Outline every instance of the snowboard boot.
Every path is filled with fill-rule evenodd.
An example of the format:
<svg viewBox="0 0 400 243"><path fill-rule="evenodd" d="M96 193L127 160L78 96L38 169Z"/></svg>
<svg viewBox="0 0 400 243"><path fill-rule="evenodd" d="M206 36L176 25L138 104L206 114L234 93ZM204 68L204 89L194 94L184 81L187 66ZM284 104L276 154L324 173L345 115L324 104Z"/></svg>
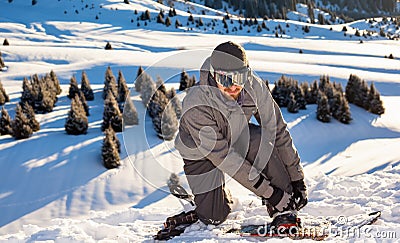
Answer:
<svg viewBox="0 0 400 243"><path fill-rule="evenodd" d="M179 214L175 215L171 217L168 217L164 223L164 228L158 232L154 239L159 240L166 240L170 239L175 236L177 236L184 232L185 228L189 226L198 220L198 216L196 214L194 210L193 211L187 212L183 212Z"/></svg>
<svg viewBox="0 0 400 243"><path fill-rule="evenodd" d="M300 218L298 218L296 214L290 211L286 211L288 212L277 213L274 218L271 224L271 230L276 234L281 235L279 234L292 235L298 233L299 229L301 226Z"/></svg>

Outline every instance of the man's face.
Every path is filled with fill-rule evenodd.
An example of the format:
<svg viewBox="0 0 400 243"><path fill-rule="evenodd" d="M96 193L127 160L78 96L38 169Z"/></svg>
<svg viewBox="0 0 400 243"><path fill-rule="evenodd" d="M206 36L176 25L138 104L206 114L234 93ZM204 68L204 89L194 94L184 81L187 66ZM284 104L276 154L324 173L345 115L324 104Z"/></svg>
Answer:
<svg viewBox="0 0 400 243"><path fill-rule="evenodd" d="M241 91L242 91L243 87L243 86L236 85L232 85L232 86L228 88L223 86L217 82L218 87L222 92L224 94L229 97L234 98L232 99L237 100Z"/></svg>

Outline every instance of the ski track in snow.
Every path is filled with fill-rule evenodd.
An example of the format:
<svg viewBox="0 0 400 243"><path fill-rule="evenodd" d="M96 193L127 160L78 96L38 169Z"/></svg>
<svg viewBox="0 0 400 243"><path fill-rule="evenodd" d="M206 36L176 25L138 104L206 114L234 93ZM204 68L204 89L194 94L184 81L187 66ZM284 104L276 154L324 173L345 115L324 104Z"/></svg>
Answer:
<svg viewBox="0 0 400 243"><path fill-rule="evenodd" d="M126 133L117 135L125 148L121 154L122 164L120 168L108 171L101 165L100 149L103 136L100 130L102 120L103 102L101 95L106 67L111 66L115 76L121 70L132 88L138 66L161 66L150 70L154 81L157 74L167 81L167 88L178 88L181 68L198 69L198 59L170 62L171 57L189 56L200 49L209 51L220 43L229 40L242 44L247 51L252 68L271 84L283 74L291 76L301 82L318 80L320 75L329 73L331 81L340 82L344 87L350 74L356 74L369 82L374 82L381 94L386 110L383 116L375 116L351 104L353 122L348 126L335 121L325 124L315 120L315 105L309 105L306 110L293 115L282 109L283 114L305 167L310 202L299 214L305 218L323 216L339 217L382 210L382 217L372 226L363 228L372 234L357 236L328 237L332 241L398 241L400 237L400 154L398 147L400 140L400 118L398 114L400 87L400 43L376 37L361 44L354 36L355 28L366 29L372 25L363 20L348 23L347 37L342 32L343 25L323 26L311 25L311 32L305 36L300 29L307 24L296 21L306 9L298 8L299 13L293 13L288 21L268 19L267 26L272 30L279 25L289 25L283 38L275 38L273 32L251 33L247 33L247 28L232 35L215 34L224 28L219 24L214 31L197 29L192 32L185 31L188 14L186 10L190 8L195 18L202 17L206 23L216 18L220 22L224 13L194 3L176 2L177 17L184 26L179 29L168 29L152 20L145 29L136 26L135 8L140 12L148 8L154 18L162 7L168 13L169 8L150 0L133 1L128 5L115 0L89 1L63 1L41 0L33 7L29 1L23 2L3 3L0 12L0 37L10 40L11 46L0 46L2 56L7 67L0 72L0 79L11 101L4 105L12 118L20 96L22 79L36 73L42 75L54 69L61 83L63 91L53 112L35 116L41 125L41 130L28 139L19 141L7 136L0 137L0 163L3 169L0 173L0 242L36 241L77 242L150 242L166 217L179 213L182 209L179 201L166 192L165 182L171 172L177 172L187 188L182 170L182 160L173 148L173 142L163 142L157 138L137 91L132 91L131 96L139 114L140 125L127 128ZM262 223L270 220L261 200L232 180L228 180L227 185L234 197L235 206L227 221L220 226L214 227L197 224L187 229L183 236L174 238L171 242L254 242L254 239L222 234L225 229L236 225ZM87 73L95 93L95 101L90 101L89 132L84 136L67 136L64 131L64 123L71 103L67 97L70 77L74 74L78 81L83 70ZM108 41L114 46L112 52L102 49ZM396 59L382 58L392 53ZM178 96L182 99L186 92L178 92ZM291 241L288 239L275 239L271 241ZM382 27L375 21L374 28ZM390 26L382 26L393 32ZM206 11L207 16L202 15L202 10Z"/></svg>

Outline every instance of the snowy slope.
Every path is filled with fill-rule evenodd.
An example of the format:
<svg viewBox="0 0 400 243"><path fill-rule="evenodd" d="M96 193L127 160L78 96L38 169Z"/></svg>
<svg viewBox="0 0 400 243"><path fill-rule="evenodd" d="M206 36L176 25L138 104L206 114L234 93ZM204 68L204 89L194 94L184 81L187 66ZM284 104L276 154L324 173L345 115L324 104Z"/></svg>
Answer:
<svg viewBox="0 0 400 243"><path fill-rule="evenodd" d="M323 74L329 74L332 80L344 84L351 73L356 74L369 82L373 81L380 92L387 112L381 116L373 115L351 105L354 122L347 126L334 121L326 125L315 120L315 105L297 114L283 112L305 166L310 193L310 205L303 210L303 215L347 215L378 210L385 206L382 219L374 229L395 231L399 228L400 204L399 200L400 120L398 109L400 102L400 45L398 41L391 41L376 35L360 44L358 38L350 37L355 31L370 28L370 24L363 20L348 24L348 36L342 34L343 25L325 26L311 25L310 33L304 34L301 27L307 24L295 21L270 20L266 22L270 30L257 33L256 25L227 35L221 23L223 13L195 4L178 1L174 4L183 27L176 29L158 24L154 21L161 7L168 13L169 8L154 1L131 1L129 5L116 1L61 1L39 0L37 5L31 6L30 1L3 2L0 11L0 41L7 37L11 46L0 46L0 50L8 70L0 73L0 79L11 99L5 106L13 118L15 106L19 101L23 78L37 73L42 75L54 69L62 84L63 91L53 113L36 115L42 129L29 139L17 141L8 136L0 136L0 163L3 169L0 173L0 240L33 240L98 241L102 240L143 241L156 231L165 218L181 210L179 203L165 192L165 188L155 190L164 184L170 172L182 173L182 161L170 142L164 143L156 137L150 119L145 120L145 110L137 93L133 91L132 98L139 112L140 124L117 136L126 146L121 155L123 160L120 168L108 171L101 165L100 149L103 136L100 129L103 103L101 95L106 67L110 65L114 73L122 70L131 88L139 65L150 67L149 71L154 79L160 74L169 87L178 87L179 72L183 69L197 69L212 48L224 41L231 40L242 44L248 52L250 64L261 77L272 83L285 73L301 81L311 82ZM70 103L67 97L69 79L75 74L79 81L82 70L87 72L96 96L95 101L90 101L89 134L82 136L67 136L63 129ZM256 221L266 217L266 213L259 200L231 180L228 184L239 204L231 216L239 221L246 218ZM218 24L213 30L209 27L189 29L186 25L189 7L195 18L201 17L206 23L216 19ZM134 9L140 12L149 9L154 20L138 27ZM217 237L218 229L201 232L213 241L224 240ZM275 38L274 29L279 25L285 28L284 38ZM103 49L108 40L115 50L107 51ZM196 230L186 235L202 235ZM383 58L392 53L397 59ZM190 241L203 240L194 236ZM230 28L240 25L235 21ZM255 31L247 33L248 28Z"/></svg>

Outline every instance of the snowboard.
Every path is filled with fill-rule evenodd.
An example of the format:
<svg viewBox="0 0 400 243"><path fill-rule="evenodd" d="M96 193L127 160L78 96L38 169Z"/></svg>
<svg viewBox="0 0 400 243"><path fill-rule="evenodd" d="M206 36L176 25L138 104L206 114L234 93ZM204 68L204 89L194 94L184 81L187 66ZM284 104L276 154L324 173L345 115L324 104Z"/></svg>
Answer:
<svg viewBox="0 0 400 243"><path fill-rule="evenodd" d="M223 238L225 239L231 235L236 236L257 238L257 240L266 240L274 238L289 238L295 240L299 240L308 239L320 241L332 237L349 237L360 232L361 227L375 223L381 215L380 211L362 214L357 214L349 216L322 216L316 217L307 215L299 216L297 224L287 226L282 229L273 229L269 222L261 225L243 225L239 227L230 227L223 224L217 227L223 228ZM193 210L195 206L193 196L186 191L177 181L173 181L169 180L168 185L171 194L178 198L185 210L189 207ZM183 239L187 238L181 233L184 233L186 228L192 224L185 224L176 226L161 238L159 233L166 230L165 229L161 230L154 238L156 240L167 240L177 236Z"/></svg>

